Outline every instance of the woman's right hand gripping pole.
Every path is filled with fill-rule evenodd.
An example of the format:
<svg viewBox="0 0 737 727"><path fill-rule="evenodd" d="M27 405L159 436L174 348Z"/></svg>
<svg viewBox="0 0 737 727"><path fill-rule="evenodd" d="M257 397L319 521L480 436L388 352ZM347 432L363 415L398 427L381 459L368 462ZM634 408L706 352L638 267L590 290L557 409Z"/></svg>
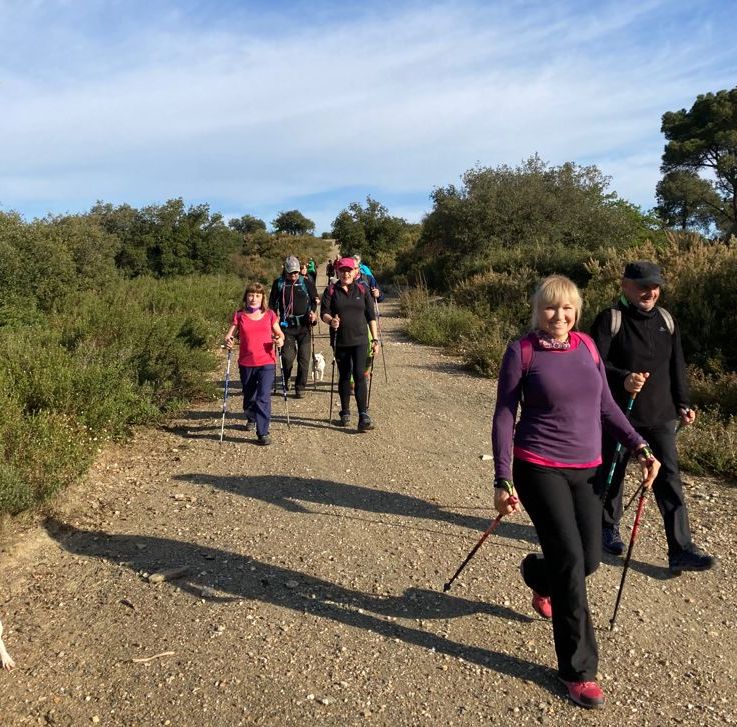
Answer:
<svg viewBox="0 0 737 727"><path fill-rule="evenodd" d="M499 515L506 516L522 510L519 501L516 495L512 482L508 480L496 479L494 486L494 505Z"/></svg>

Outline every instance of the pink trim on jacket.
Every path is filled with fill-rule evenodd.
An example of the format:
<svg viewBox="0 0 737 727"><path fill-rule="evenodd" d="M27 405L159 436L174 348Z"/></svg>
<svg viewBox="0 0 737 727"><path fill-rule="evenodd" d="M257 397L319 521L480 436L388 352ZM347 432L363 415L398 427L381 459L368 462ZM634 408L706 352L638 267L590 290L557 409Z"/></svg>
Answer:
<svg viewBox="0 0 737 727"><path fill-rule="evenodd" d="M534 464L542 466L560 468L583 469L597 467L603 462L601 455L591 462L583 463L569 463L561 462L544 457L528 451L520 447L515 446L513 449L513 454L515 458Z"/></svg>

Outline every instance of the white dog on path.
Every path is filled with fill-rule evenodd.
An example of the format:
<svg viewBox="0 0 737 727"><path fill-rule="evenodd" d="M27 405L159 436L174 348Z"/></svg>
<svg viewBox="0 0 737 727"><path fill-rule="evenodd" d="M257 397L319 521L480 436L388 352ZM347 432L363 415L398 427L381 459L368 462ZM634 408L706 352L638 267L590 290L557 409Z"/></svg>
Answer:
<svg viewBox="0 0 737 727"><path fill-rule="evenodd" d="M322 381L323 379L325 368L326 363L323 354L317 352L313 354L312 363L312 371L313 381L317 380Z"/></svg>
<svg viewBox="0 0 737 727"><path fill-rule="evenodd" d="M4 643L2 639L3 629L2 622L0 622L0 666L4 669L10 671L15 667L15 663L7 651L5 647Z"/></svg>

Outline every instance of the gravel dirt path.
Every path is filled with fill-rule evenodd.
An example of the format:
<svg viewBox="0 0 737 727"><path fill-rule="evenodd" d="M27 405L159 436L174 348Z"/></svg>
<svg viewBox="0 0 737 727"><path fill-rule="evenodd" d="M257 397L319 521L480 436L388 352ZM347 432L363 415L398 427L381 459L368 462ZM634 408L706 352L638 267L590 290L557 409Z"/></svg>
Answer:
<svg viewBox="0 0 737 727"><path fill-rule="evenodd" d="M603 711L589 712L570 705L557 682L550 624L535 615L517 569L522 556L538 547L525 513L502 523L446 595L441 589L492 518L489 439L495 383L464 372L454 360L404 339L395 302L386 302L383 319L388 385L378 364L370 404L378 428L367 434L327 427L331 359L326 337L316 339L328 362L325 380L301 400L289 398L290 428L285 425L283 399L274 397L273 446L258 447L239 416L229 416L224 445L218 445L220 404L217 400L193 407L168 427L139 430L130 444L106 448L85 482L56 501L47 521L6 527L0 559L0 617L6 626L5 641L19 668L0 675L1 725L468 725L475 724L716 725L737 723L735 583L737 490L718 481L685 476L695 540L720 559L718 570L669 578L661 523L654 504L649 502L614 632L607 630L621 573L621 559L607 557L588 585L601 653L600 678L609 702ZM186 566L186 574L155 583L150 575ZM241 407L236 386L230 409Z"/></svg>

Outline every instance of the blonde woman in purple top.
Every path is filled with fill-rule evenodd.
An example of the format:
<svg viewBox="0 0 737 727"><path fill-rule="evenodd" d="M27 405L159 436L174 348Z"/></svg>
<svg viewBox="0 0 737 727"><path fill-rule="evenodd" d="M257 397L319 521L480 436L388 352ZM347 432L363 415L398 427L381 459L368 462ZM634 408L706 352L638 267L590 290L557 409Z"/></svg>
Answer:
<svg viewBox="0 0 737 727"><path fill-rule="evenodd" d="M552 275L542 281L533 297L532 333L508 345L501 367L492 430L492 441L495 464L495 508L505 516L520 508L507 502L514 489L536 528L542 552L526 555L521 564L522 577L533 593L532 607L544 618L551 618L560 677L574 703L589 708L603 706L604 695L595 680L598 666L598 652L587 599L585 578L598 567L601 555L601 503L593 489L594 476L601 461L601 433L603 428L638 458L645 485L650 487L660 466L642 437L631 426L609 392L603 364L590 337L573 330L580 317L582 301L576 285L564 276ZM521 415L515 428L518 407Z"/></svg>

